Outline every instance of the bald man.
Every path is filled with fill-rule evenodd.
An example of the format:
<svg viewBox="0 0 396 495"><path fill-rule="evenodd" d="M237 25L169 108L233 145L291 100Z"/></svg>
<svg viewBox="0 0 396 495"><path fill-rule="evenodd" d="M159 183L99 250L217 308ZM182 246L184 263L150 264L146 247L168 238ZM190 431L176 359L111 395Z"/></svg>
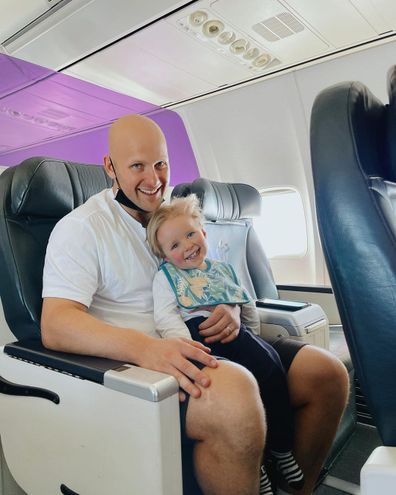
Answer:
<svg viewBox="0 0 396 495"><path fill-rule="evenodd" d="M255 380L243 367L212 358L204 345L182 338L160 339L156 332L153 316L152 281L160 263L147 248L145 226L147 214L161 205L169 178L169 165L165 138L160 128L151 120L143 116L129 115L116 121L109 131L109 154L104 159L105 171L113 181L113 187L94 196L59 222L51 234L46 257L43 282L42 340L45 346L52 349L120 360L173 375L179 382L181 393L182 442L194 442L194 466L197 479L204 494L223 495L257 495L259 490L259 470L265 441L266 429L263 407ZM285 353L277 349L286 364L291 400L296 410L296 457L305 474L306 482L301 494L310 494L332 440L346 401L348 385L347 374L341 363L328 353L306 346L301 348L289 344ZM208 343L224 339L227 328L240 328L239 308L220 304L201 328Z"/></svg>

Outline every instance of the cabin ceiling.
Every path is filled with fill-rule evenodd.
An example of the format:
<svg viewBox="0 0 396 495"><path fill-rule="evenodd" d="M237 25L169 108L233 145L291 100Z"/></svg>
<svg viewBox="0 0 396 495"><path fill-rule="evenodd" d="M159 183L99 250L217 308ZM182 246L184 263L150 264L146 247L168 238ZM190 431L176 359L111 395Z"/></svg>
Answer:
<svg viewBox="0 0 396 495"><path fill-rule="evenodd" d="M396 31L396 11L393 0L206 0L176 2L172 0L111 0L28 0L1 0L3 17L0 22L0 34L5 52L19 58L160 105L176 103L313 59L380 38ZM44 16L24 31L16 32L44 12Z"/></svg>
<svg viewBox="0 0 396 495"><path fill-rule="evenodd" d="M396 34L396 10L393 0L200 0L193 1L155 0L0 0L0 71L0 154L104 126L119 116L129 112L147 113L158 107L180 102L249 80L348 48Z"/></svg>

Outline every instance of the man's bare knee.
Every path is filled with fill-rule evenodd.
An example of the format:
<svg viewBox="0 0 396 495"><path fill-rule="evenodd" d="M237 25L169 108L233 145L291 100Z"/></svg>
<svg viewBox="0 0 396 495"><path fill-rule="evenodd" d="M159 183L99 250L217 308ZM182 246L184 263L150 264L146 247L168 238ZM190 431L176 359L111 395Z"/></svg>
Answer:
<svg viewBox="0 0 396 495"><path fill-rule="evenodd" d="M190 398L186 421L187 425L187 435L191 438L198 440L221 438L225 442L229 442L231 448L262 450L264 445L266 431L264 410L256 380L248 370L234 363L222 361L217 369L204 369L211 376L211 387L202 390L202 396L198 399Z"/></svg>
<svg viewBox="0 0 396 495"><path fill-rule="evenodd" d="M316 400L323 401L326 397L344 402L348 396L349 384L348 374L345 366L340 360L329 352L322 349L311 346L306 346L297 354L292 364L288 374L289 389L293 405L297 407Z"/></svg>

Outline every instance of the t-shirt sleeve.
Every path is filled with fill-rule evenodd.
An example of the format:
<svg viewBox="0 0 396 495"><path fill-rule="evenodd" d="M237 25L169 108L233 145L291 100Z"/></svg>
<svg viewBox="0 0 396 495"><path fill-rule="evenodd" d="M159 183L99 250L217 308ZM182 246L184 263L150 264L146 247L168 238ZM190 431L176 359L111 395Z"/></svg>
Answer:
<svg viewBox="0 0 396 495"><path fill-rule="evenodd" d="M55 227L51 234L47 248L43 276L43 297L54 297L68 299L81 303L87 307L91 305L93 295L98 291L99 277L99 261L97 245L95 236L87 224L77 219L64 217Z"/></svg>
<svg viewBox="0 0 396 495"><path fill-rule="evenodd" d="M161 335L162 338L181 337L191 338L190 333L181 316L177 304L176 297L163 271L159 270L154 277L153 286L154 314L154 318L157 332Z"/></svg>

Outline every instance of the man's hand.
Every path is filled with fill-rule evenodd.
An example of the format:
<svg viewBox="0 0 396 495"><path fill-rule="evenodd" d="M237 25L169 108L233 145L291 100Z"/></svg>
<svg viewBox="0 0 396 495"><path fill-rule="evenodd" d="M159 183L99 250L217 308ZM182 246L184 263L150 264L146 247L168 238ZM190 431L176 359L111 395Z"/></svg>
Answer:
<svg viewBox="0 0 396 495"><path fill-rule="evenodd" d="M209 344L215 342L227 343L233 341L238 336L240 329L240 306L220 304L221 305L216 306L213 312L204 322L199 325L201 336L205 337L205 342Z"/></svg>
<svg viewBox="0 0 396 495"><path fill-rule="evenodd" d="M138 363L140 366L172 375L176 378L179 384L180 388L195 398L201 397L201 390L197 385L207 388L210 384L210 378L201 370L190 361L194 360L214 369L218 366L217 360L209 354L211 349L198 342L185 338L178 338L160 339L152 338L151 342L144 350ZM182 392L179 397L184 400L185 396Z"/></svg>

